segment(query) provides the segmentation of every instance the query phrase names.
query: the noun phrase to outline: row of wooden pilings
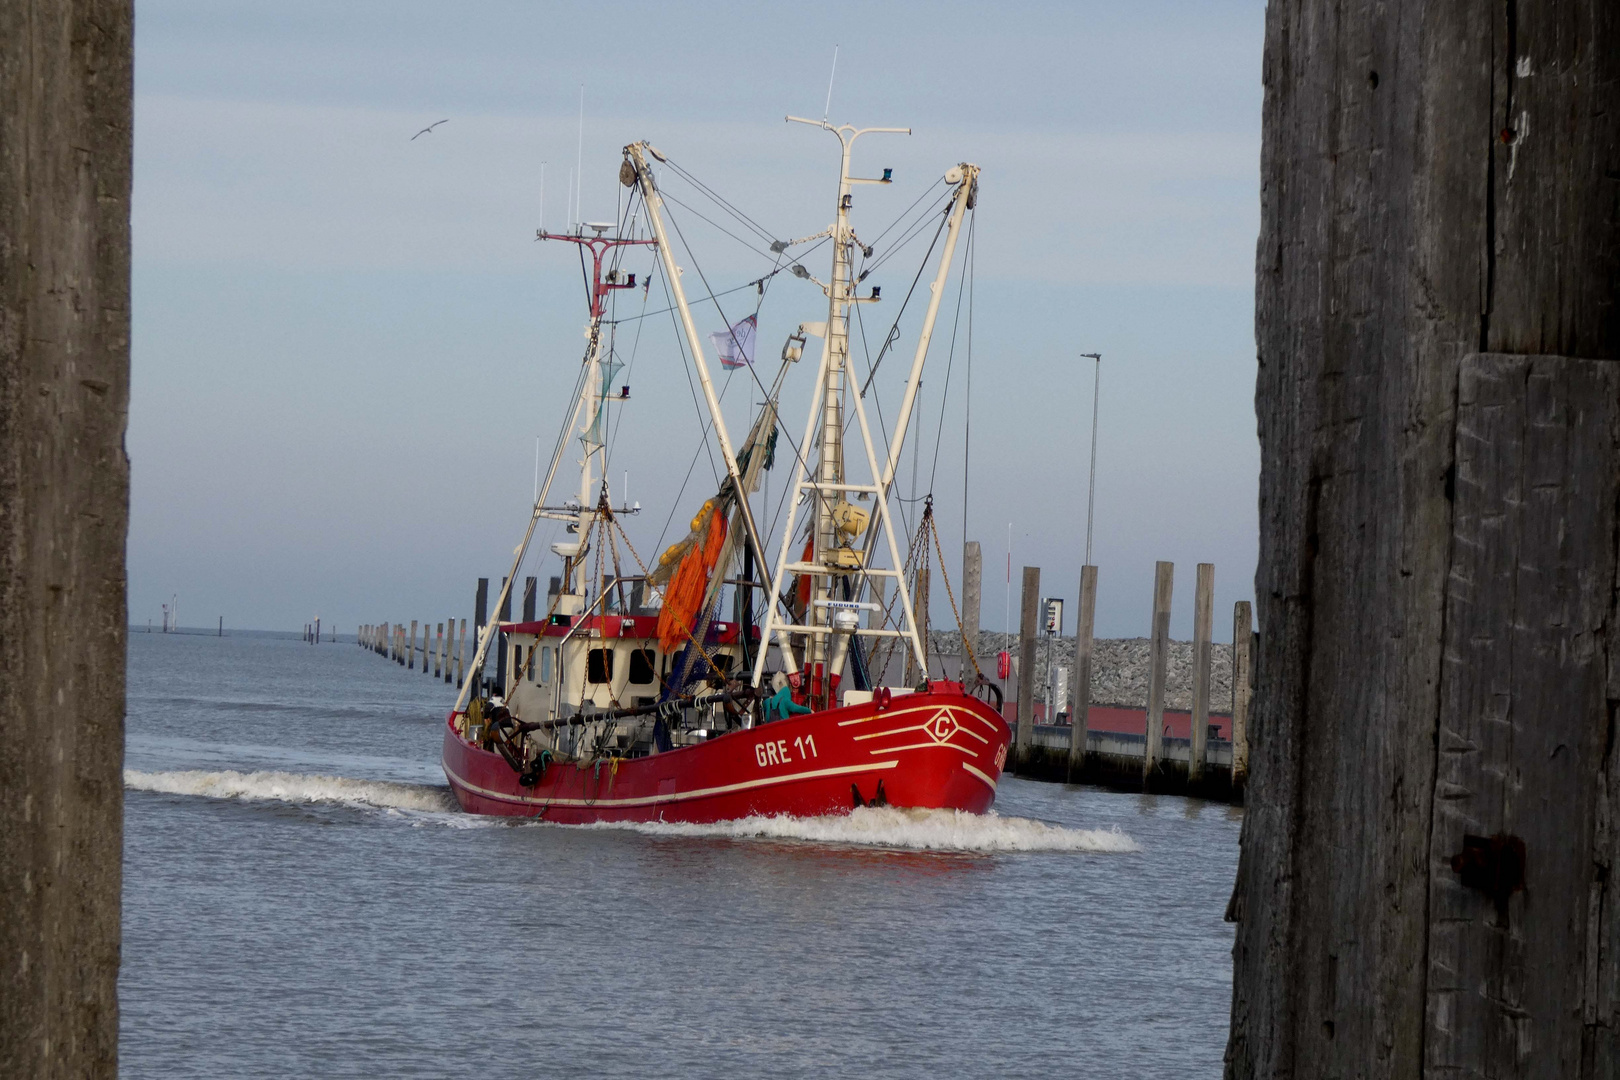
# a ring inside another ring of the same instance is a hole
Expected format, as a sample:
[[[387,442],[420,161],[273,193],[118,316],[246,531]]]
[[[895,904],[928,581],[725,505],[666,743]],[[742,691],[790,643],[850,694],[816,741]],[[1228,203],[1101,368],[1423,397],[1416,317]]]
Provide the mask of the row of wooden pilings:
[[[431,621],[411,621],[408,630],[403,623],[368,624],[361,627],[358,639],[360,646],[394,661],[409,670],[416,669],[459,687],[463,684],[467,660],[468,640],[467,619],[461,619],[458,632],[456,619],[452,618],[434,625]]]
[[[1193,685],[1190,734],[1184,760],[1178,745],[1174,754],[1167,753],[1164,720],[1174,565],[1160,560],[1156,565],[1151,611],[1150,666],[1145,722],[1141,735],[1093,732],[1089,727],[1097,567],[1082,567],[1075,646],[1072,707],[1066,741],[1050,728],[1037,734],[1034,712],[1036,655],[1041,614],[1040,567],[1023,567],[1015,740],[1008,768],[1017,775],[1176,794],[1191,794],[1240,803],[1248,772],[1248,711],[1254,685],[1255,640],[1250,602],[1236,602],[1233,615],[1231,738],[1218,763],[1211,758],[1210,738],[1214,565],[1198,563],[1194,596]],[[964,559],[966,585],[974,594],[966,605],[977,615],[978,544],[970,543]]]

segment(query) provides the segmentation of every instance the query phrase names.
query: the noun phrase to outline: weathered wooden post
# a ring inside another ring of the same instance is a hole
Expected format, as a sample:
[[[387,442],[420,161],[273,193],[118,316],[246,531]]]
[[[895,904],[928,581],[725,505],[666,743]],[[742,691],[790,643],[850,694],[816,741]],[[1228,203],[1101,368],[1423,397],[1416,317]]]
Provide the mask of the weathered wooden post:
[[[1025,566],[1022,572],[1022,581],[1016,741],[1019,763],[1023,765],[1032,741],[1034,718],[1035,665],[1038,642],[1038,628],[1040,601],[1039,594],[1040,568]]]
[[[1191,719],[1189,770],[1189,784],[1196,784],[1202,781],[1206,767],[1212,657],[1211,653],[1214,564],[1199,563],[1196,570],[1193,653],[1193,687]]]
[[[1070,743],[1067,776],[1070,781],[1083,771],[1089,731],[1089,713],[1094,635],[1094,626],[1097,568],[1093,565],[1084,565],[1082,569],[1077,617],[1076,654],[1072,693]]]
[[[509,645],[507,632],[497,631],[494,647],[497,653],[496,662],[496,684],[499,693],[504,694],[507,686]],[[499,622],[503,624],[511,621],[511,608],[512,600],[511,591],[508,587],[508,579],[503,575],[501,591],[502,594],[498,617]]]
[[[443,672],[444,681],[448,684],[455,681],[453,672],[454,666],[456,624],[453,617],[446,622],[447,629],[446,633]]]
[[[929,593],[931,573],[919,573],[913,584],[912,600],[919,633],[924,645],[925,655],[932,655],[930,636],[930,622],[927,614],[930,602]],[[920,669],[913,653],[909,650],[905,653],[907,658],[905,680],[907,685],[915,686],[928,676],[928,671]]]
[[[127,609],[125,566],[129,470],[123,442],[128,417],[132,54],[132,3],[101,0],[28,0],[0,5],[0,644],[0,1076],[113,1078],[117,1073],[124,728]]]
[[[1167,674],[1169,631],[1174,564],[1159,560],[1156,564],[1154,593],[1151,620],[1149,692],[1147,712],[1143,781],[1148,781],[1158,766],[1162,756],[1164,698]]]
[[[433,624],[428,620],[424,620],[422,624],[423,637],[422,642],[422,664],[421,669],[425,676],[430,674],[429,655],[434,652],[432,634]]]
[[[434,662],[433,675],[436,679],[442,676],[443,668],[445,643],[444,626],[442,622],[437,624],[434,645]]]
[[[978,656],[982,595],[982,553],[979,541],[966,541],[964,547],[962,577],[962,604],[961,617],[963,633],[963,648],[959,663],[958,679],[971,688],[977,673],[974,669],[975,662],[983,662]]]
[[[462,618],[459,625],[459,650],[456,668],[456,685],[459,690],[465,683],[467,660],[467,620]]]
[[[1620,1070],[1620,897],[1614,895],[1620,856],[1620,741],[1613,737],[1620,691],[1620,578],[1615,544],[1620,487],[1620,21],[1612,4],[1382,4],[1304,0],[1268,8],[1256,325],[1261,463],[1257,681],[1240,871],[1231,914],[1237,919],[1229,1077],[1610,1077]]]
[[[1253,685],[1253,675],[1251,645],[1252,639],[1252,619],[1250,602],[1240,601],[1235,604],[1232,655],[1232,784],[1235,791],[1242,791],[1247,783],[1249,751],[1248,740],[1248,718]]]
[[[417,632],[418,624],[417,620],[412,620],[406,650],[406,665],[409,670],[414,670],[417,647]]]
[[[474,633],[475,638],[482,640],[483,631],[488,619],[488,588],[489,582],[487,578],[479,578],[476,591]],[[481,696],[483,687],[483,670],[468,673],[474,680],[473,697]]]

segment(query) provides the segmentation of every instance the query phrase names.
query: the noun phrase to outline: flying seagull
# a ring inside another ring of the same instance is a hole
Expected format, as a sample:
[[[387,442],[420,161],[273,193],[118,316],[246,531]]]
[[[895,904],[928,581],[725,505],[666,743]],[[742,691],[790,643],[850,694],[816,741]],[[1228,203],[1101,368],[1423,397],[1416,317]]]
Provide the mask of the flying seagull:
[[[448,121],[448,118],[436,122],[421,130],[411,137],[411,141],[413,141],[422,134],[430,133],[436,127]]]

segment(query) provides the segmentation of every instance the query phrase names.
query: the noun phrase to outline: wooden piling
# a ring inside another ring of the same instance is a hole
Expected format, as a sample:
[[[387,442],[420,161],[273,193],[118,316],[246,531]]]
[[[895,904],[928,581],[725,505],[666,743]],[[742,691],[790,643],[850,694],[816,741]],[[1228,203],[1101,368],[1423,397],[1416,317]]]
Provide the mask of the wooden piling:
[[[453,617],[447,620],[443,672],[443,679],[447,684],[455,682],[453,671],[454,667],[455,641],[455,621]]]
[[[433,674],[436,679],[442,676],[444,653],[444,623],[437,623],[434,650],[434,665]]]
[[[1248,601],[1239,601],[1234,606],[1232,661],[1232,785],[1235,790],[1241,791],[1247,783],[1249,756],[1247,732],[1249,711],[1253,688],[1252,661],[1252,621],[1251,606]]]
[[[1612,3],[1382,4],[1302,0],[1267,7],[1256,307],[1259,474],[1258,656],[1248,797],[1234,905],[1232,1032],[1224,1064],[1229,1077],[1599,1077],[1620,1073],[1617,798],[1620,786],[1614,731],[1620,680],[1616,544],[1620,498],[1620,161],[1620,19]]]
[[[1146,743],[1143,769],[1145,782],[1152,776],[1162,756],[1163,720],[1173,579],[1173,563],[1160,561],[1156,565],[1151,625],[1149,692],[1146,728]]]
[[[1039,592],[1040,568],[1025,566],[1022,572],[1022,583],[1016,743],[1020,757],[1027,753],[1033,736],[1035,671],[1040,601]]]
[[[923,643],[925,657],[929,656],[930,648],[928,609],[930,601],[929,590],[932,573],[920,573],[916,580],[912,599],[919,635]],[[919,669],[914,654],[907,650],[906,684],[914,687],[928,677],[929,672],[925,669]]]
[[[1193,690],[1189,768],[1189,783],[1196,784],[1202,781],[1206,767],[1211,669],[1212,608],[1213,600],[1213,564],[1199,563],[1196,572],[1193,654]]]
[[[1068,769],[1070,779],[1082,771],[1087,747],[1091,685],[1097,569],[1094,565],[1082,566],[1077,624],[1075,669],[1072,688],[1071,725]]]
[[[410,634],[407,644],[406,653],[406,665],[408,670],[414,670],[417,646],[417,633],[418,623],[415,619],[411,621]]]
[[[981,546],[978,541],[967,541],[964,545],[962,575],[962,605],[961,616],[964,646],[959,664],[958,678],[965,684],[971,687],[978,672],[971,670],[973,664],[969,659],[969,648],[976,660],[982,664],[984,658],[977,657],[981,619],[982,587],[982,557]]]
[[[424,620],[422,624],[423,631],[421,664],[421,669],[424,675],[430,675],[429,657],[434,651],[433,647],[432,630],[433,626],[430,620]]]
[[[109,1079],[117,1075],[123,844],[129,466],[124,445],[129,409],[132,3],[100,0],[30,0],[0,5],[0,965],[0,1076]]]
[[[456,685],[458,689],[465,685],[465,678],[467,662],[467,620],[462,618],[459,625],[459,651],[456,668]]]
[[[493,646],[496,650],[496,679],[497,693],[506,694],[508,671],[508,635],[503,631],[498,630]],[[501,588],[502,597],[497,619],[499,624],[511,621],[512,596],[507,577],[503,576]]]

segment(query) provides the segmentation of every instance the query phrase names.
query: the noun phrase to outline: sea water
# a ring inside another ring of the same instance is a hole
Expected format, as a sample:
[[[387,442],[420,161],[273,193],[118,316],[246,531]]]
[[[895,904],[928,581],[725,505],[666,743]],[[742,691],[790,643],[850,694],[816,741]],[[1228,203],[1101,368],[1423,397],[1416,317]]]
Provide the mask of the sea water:
[[[347,643],[308,645],[295,637],[134,634],[130,637],[120,1069],[128,1077],[557,1076],[1170,1077],[1219,1076],[1228,1022],[1232,928],[1221,920],[1235,871],[1240,812],[1222,805],[1004,779],[992,815],[876,809],[820,819],[754,818],[708,826],[669,824],[563,826],[462,815],[445,787],[437,756],[452,687]]]

